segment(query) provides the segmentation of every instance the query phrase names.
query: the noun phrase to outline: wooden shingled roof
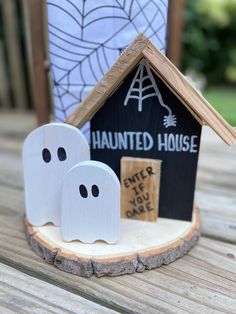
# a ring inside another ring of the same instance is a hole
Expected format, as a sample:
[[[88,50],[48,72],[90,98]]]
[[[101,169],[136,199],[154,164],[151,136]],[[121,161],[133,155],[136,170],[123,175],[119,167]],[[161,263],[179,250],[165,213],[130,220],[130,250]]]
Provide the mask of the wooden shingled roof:
[[[101,108],[106,101],[122,83],[126,77],[144,57],[149,63],[152,69],[163,81],[169,88],[181,101],[197,120],[202,124],[208,124],[226,143],[230,145],[236,142],[236,132],[210,104],[206,100],[192,85],[180,71],[171,63],[169,59],[160,52],[143,34],[139,34],[136,38],[122,54],[117,61],[96,85],[71,116],[65,122],[76,126],[80,128],[93,117],[96,112]]]

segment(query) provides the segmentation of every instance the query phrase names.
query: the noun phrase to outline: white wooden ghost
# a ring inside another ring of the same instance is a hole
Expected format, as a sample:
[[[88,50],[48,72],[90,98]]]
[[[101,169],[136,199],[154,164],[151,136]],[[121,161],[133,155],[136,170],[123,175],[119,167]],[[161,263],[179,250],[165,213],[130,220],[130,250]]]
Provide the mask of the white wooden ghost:
[[[120,218],[120,183],[115,173],[110,167],[103,163],[95,161],[84,161],[75,166],[67,173],[63,182],[61,227],[62,235],[64,241],[79,240],[85,243],[92,243],[97,240],[103,240],[110,244],[118,242]]]
[[[23,150],[24,178],[25,184],[26,215],[29,222],[33,225],[40,226],[46,223],[51,222],[56,225],[60,225],[60,211],[62,184],[64,176],[74,165],[81,161],[90,160],[90,153],[88,144],[82,132],[73,126],[61,123],[51,123],[40,127],[31,132],[26,139],[24,143]]]

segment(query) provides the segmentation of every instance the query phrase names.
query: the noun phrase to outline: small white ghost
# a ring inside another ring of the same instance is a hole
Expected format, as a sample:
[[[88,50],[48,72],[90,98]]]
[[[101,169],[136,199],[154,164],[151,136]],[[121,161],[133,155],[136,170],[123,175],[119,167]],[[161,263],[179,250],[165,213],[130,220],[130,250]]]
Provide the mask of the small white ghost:
[[[23,150],[24,178],[25,189],[26,215],[29,222],[33,225],[40,226],[52,221],[55,225],[60,225],[60,209],[61,203],[62,181],[66,173],[76,164],[81,161],[90,160],[90,154],[89,146],[82,132],[73,126],[62,123],[51,123],[40,127],[31,132],[27,137],[24,143]]]
[[[115,173],[110,167],[103,163],[95,161],[86,161],[80,163],[75,166],[67,173],[63,182],[61,221],[61,225],[62,237],[64,241],[80,240],[85,243],[92,243],[97,240],[103,240],[110,244],[118,243],[120,219],[120,183]]]

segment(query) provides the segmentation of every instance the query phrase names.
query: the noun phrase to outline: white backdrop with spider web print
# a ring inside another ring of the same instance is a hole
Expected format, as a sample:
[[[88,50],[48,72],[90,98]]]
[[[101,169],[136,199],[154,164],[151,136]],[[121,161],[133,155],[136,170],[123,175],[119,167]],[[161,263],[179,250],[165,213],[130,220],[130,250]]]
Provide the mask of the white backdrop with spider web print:
[[[54,108],[55,120],[63,122],[75,109],[81,101],[96,83],[116,61],[120,54],[131,42],[136,37],[138,33],[143,32],[164,54],[166,49],[166,34],[167,22],[168,0],[52,0],[47,0],[48,17],[49,49],[51,64],[51,74],[53,85]],[[89,140],[89,123],[83,127],[83,132]]]

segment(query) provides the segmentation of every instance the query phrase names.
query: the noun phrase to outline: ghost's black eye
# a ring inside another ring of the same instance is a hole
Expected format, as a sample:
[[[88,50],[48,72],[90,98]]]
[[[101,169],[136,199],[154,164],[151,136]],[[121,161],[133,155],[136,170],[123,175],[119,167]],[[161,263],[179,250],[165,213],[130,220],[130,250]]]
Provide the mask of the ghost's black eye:
[[[51,155],[50,151],[46,148],[45,147],[42,151],[42,157],[44,161],[44,162],[49,163],[51,160]]]
[[[61,162],[62,161],[66,160],[67,156],[65,149],[63,147],[59,147],[57,151],[58,158]]]
[[[92,185],[92,194],[94,197],[98,197],[99,195],[99,189],[97,185]]]
[[[88,196],[87,188],[83,185],[80,185],[79,188],[80,194],[83,198],[87,198]]]

